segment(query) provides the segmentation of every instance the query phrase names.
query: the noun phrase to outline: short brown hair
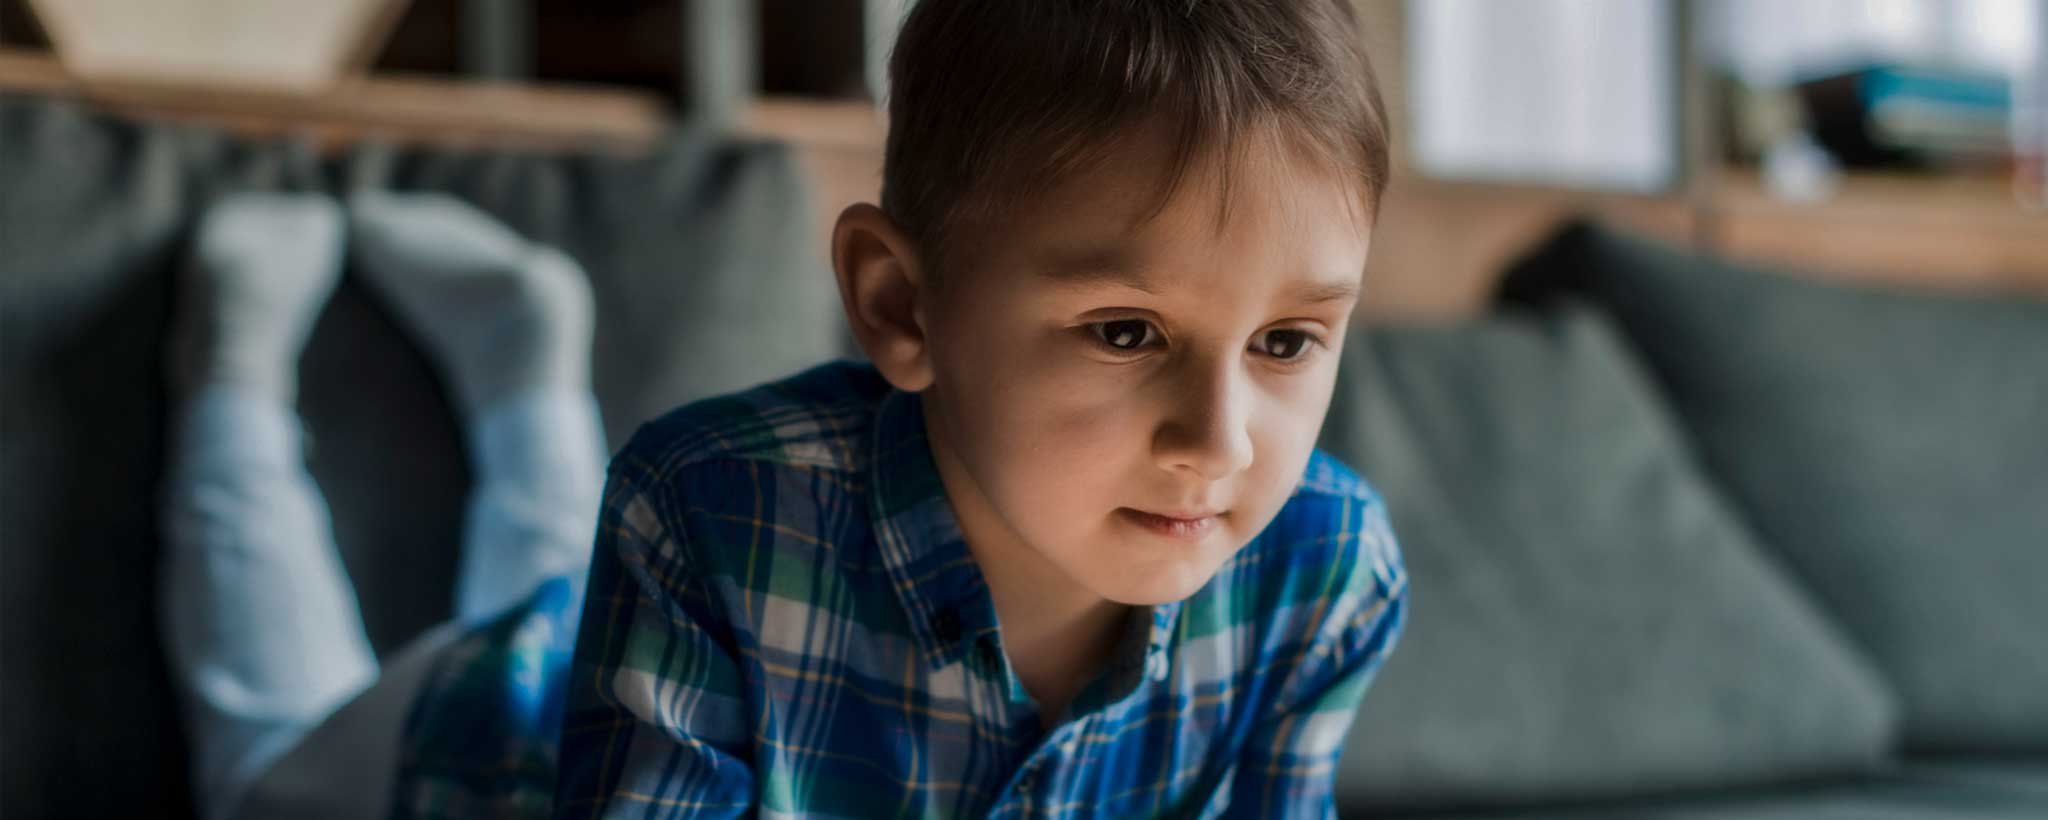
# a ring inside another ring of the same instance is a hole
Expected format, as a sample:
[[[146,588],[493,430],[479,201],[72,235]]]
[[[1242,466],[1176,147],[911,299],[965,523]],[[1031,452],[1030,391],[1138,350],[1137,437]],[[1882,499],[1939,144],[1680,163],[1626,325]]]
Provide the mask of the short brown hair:
[[[1354,183],[1366,213],[1375,213],[1390,175],[1385,111],[1350,0],[921,0],[907,17],[890,60],[889,120],[881,208],[916,241],[930,266],[940,268],[948,237],[960,226],[995,214],[1000,204],[1042,192],[1104,157],[1132,127],[1151,117],[1164,120],[1176,150],[1159,204],[1161,208],[1193,164],[1210,151],[1236,157],[1251,131],[1270,125]]]

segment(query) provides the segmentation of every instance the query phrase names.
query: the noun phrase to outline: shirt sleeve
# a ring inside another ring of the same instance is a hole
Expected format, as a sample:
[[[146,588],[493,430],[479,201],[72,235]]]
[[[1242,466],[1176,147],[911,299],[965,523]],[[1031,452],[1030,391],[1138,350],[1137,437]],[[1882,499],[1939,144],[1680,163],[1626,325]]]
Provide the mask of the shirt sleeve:
[[[702,580],[682,532],[663,511],[680,507],[643,489],[629,458],[616,459],[606,488],[562,727],[554,817],[560,820],[591,818],[734,817],[752,815],[755,791],[746,693],[730,624],[709,585]],[[655,492],[676,492],[670,482],[654,481]]]
[[[1360,512],[1362,520],[1348,528],[1357,534],[1357,549],[1347,551],[1335,570],[1344,580],[1305,655],[1286,681],[1269,714],[1257,722],[1237,762],[1225,818],[1335,817],[1334,780],[1339,755],[1360,703],[1387,655],[1391,653],[1406,621],[1407,579],[1381,504],[1374,502]]]

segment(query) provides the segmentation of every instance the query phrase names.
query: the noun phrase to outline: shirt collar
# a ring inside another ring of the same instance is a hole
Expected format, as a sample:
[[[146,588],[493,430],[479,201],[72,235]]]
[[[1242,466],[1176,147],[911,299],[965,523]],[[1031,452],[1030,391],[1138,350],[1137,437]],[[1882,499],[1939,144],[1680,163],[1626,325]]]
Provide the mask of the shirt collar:
[[[933,667],[954,663],[976,641],[996,632],[996,619],[986,583],[965,542],[935,466],[919,395],[892,389],[881,401],[874,424],[870,510],[883,563],[919,646]]]
[[[979,641],[999,648],[996,616],[984,577],[968,549],[939,476],[931,449],[920,395],[892,389],[882,400],[874,421],[870,510],[882,561],[920,647],[931,665],[938,668],[954,662]],[[1143,679],[1164,680],[1170,670],[1170,651],[1181,605],[1178,601],[1140,610],[1133,619],[1110,667],[1111,690],[1125,692]]]

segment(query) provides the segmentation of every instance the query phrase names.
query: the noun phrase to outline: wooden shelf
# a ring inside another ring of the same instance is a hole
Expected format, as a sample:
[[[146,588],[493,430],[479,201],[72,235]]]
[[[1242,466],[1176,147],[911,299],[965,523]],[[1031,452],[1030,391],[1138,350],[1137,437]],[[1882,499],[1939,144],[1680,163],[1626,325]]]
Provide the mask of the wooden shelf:
[[[202,124],[253,137],[308,136],[325,149],[367,138],[446,145],[493,145],[546,150],[591,147],[631,152],[651,145],[674,124],[666,105],[651,95],[605,87],[460,82],[421,76],[376,76],[348,78],[318,92],[300,94],[253,88],[200,87],[142,80],[86,81],[72,76],[49,54],[0,49],[0,91],[78,99],[123,116]]]
[[[809,149],[865,153],[879,156],[883,150],[886,134],[886,119],[874,104],[864,101],[834,101],[791,98],[766,97],[758,100],[744,110],[740,118],[739,128],[742,132],[786,141]]]
[[[1703,209],[1703,244],[1732,258],[1793,266],[1827,276],[1964,289],[2048,292],[2048,213],[2029,211],[2017,202],[2007,181],[1996,177],[1853,173],[1845,177],[1832,197],[1817,202],[1792,202],[1771,195],[1755,172],[1730,170],[1714,179]]]
[[[1996,176],[1853,172],[1842,177],[1840,186],[1831,196],[1812,202],[1789,201],[1770,194],[1757,171],[1731,168],[1718,174],[1713,183],[1714,200],[1723,208],[1738,212],[1824,218],[1848,222],[1908,224],[1918,227],[1934,225],[1963,225],[1990,230],[2036,231],[2043,227],[2048,211],[2028,211],[2014,198],[2009,180]]]

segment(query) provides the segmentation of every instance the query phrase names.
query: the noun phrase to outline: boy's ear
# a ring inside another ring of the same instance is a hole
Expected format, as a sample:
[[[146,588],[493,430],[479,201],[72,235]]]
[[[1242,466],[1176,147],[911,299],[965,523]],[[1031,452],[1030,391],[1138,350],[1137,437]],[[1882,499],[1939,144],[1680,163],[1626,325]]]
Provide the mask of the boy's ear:
[[[849,207],[840,214],[831,239],[832,260],[846,316],[857,341],[883,376],[896,387],[907,392],[922,391],[934,381],[924,318],[931,294],[914,247],[906,234],[875,205],[860,203]]]

